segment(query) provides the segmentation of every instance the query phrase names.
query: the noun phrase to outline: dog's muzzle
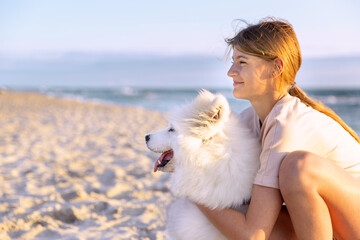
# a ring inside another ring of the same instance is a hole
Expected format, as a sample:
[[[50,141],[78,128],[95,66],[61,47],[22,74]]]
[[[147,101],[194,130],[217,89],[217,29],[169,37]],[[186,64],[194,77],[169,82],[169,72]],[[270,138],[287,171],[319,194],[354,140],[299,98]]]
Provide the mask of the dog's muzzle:
[[[156,172],[158,169],[159,168],[165,167],[168,162],[173,158],[174,152],[172,150],[168,150],[170,151],[167,151],[163,153],[162,154],[159,159],[155,162],[154,168],[154,172]]]
[[[158,169],[159,168],[164,168],[169,161],[173,158],[174,154],[173,150],[169,150],[164,152],[163,152],[161,156],[159,158],[155,163],[154,167],[154,171],[155,173]],[[146,134],[145,139],[147,145],[150,140],[150,135],[151,134],[147,135]],[[151,148],[150,150],[152,150]]]

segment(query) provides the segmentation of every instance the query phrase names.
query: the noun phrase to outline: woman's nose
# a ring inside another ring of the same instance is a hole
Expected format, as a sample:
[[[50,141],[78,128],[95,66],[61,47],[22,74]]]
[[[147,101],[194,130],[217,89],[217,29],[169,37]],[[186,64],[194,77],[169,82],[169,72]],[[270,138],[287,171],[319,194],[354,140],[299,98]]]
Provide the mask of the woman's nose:
[[[237,72],[235,71],[234,70],[232,65],[231,68],[228,70],[227,75],[230,77],[236,77],[237,76]]]

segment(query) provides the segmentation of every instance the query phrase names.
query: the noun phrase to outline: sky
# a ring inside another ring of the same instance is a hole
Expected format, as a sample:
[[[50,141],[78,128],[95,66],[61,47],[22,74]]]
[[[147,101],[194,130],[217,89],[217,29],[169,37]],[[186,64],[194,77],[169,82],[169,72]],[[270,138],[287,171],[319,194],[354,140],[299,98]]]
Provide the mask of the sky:
[[[239,28],[244,27],[237,19],[242,19],[250,23],[255,23],[266,17],[274,17],[288,20],[293,26],[298,37],[303,57],[303,65],[299,73],[305,86],[360,87],[360,1],[356,0],[304,0],[300,1],[282,0],[247,0],[177,0],[135,0],[131,1],[119,0],[35,0],[18,0],[12,1],[0,0],[0,86],[111,86],[217,86],[231,86],[231,80],[226,75],[229,66],[220,61],[226,50],[225,38],[232,37]]]
[[[225,45],[224,38],[233,36],[237,24],[235,19],[243,19],[253,24],[264,17],[271,16],[286,19],[293,25],[298,37],[302,51],[304,57],[351,56],[360,54],[360,0],[305,0],[301,1],[281,0],[266,0],[252,1],[232,0],[224,1],[206,0],[156,1],[140,0],[136,1],[112,0],[97,1],[91,0],[39,0],[35,1],[25,0],[10,1],[0,0],[0,55],[8,57],[25,56],[45,56],[49,57],[68,52],[120,53],[152,55],[220,55],[224,53]]]

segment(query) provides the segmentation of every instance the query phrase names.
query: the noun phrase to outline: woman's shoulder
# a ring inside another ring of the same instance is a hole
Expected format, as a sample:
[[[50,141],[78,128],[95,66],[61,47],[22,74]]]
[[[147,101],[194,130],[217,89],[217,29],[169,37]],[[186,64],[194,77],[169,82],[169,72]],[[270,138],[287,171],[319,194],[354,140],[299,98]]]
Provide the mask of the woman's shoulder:
[[[307,110],[304,106],[306,107],[299,99],[288,94],[279,100],[275,105],[266,118],[264,122],[266,122],[268,119],[273,120],[279,118],[285,118],[288,116],[286,115],[294,114],[296,109],[296,113],[301,112],[303,112]],[[250,106],[242,111],[239,115],[241,119],[246,121],[250,121],[254,120],[259,121],[259,118],[254,109],[252,106]]]
[[[288,94],[278,101],[273,108],[265,120],[266,121],[270,122],[274,121],[282,123],[286,123],[285,126],[289,123],[298,123],[302,125],[306,122],[308,123],[320,122],[324,121],[327,122],[334,122],[331,118],[324,114],[308,106],[301,102],[299,98],[292,96]]]
[[[276,128],[279,136],[285,137],[290,137],[294,138],[294,141],[300,141],[300,138],[307,141],[315,141],[319,140],[329,145],[338,144],[340,138],[343,143],[348,143],[354,141],[353,137],[336,121],[327,115],[316,110],[309,106],[308,106],[301,102],[299,98],[288,95],[276,104],[264,123],[262,131],[265,133],[269,132],[272,128]]]

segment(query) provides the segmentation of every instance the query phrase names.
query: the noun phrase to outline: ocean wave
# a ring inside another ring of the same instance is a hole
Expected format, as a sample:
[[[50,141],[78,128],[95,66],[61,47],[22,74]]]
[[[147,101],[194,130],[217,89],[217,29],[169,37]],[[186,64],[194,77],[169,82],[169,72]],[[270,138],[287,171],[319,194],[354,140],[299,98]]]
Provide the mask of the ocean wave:
[[[310,94],[310,97],[312,97],[322,102],[326,105],[360,105],[360,96],[341,96],[334,95],[322,96],[324,95],[316,96],[318,95],[311,96]]]

